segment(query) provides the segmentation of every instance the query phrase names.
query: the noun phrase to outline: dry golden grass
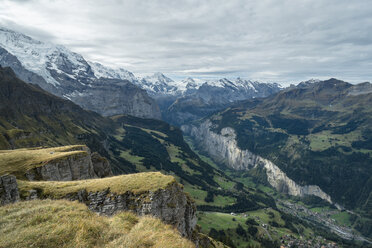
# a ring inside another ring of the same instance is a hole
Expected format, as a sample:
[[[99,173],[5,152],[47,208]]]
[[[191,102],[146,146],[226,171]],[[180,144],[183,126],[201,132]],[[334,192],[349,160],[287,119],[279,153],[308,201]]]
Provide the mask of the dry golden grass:
[[[18,184],[21,194],[30,190],[31,189],[41,189],[44,195],[57,199],[64,197],[68,194],[77,192],[84,189],[89,192],[93,192],[102,191],[109,188],[112,193],[122,194],[128,191],[137,194],[148,191],[153,191],[166,188],[169,184],[176,183],[175,177],[164,175],[159,172],[146,172],[144,173],[139,173],[123,175],[113,177],[98,179],[93,179],[74,181],[68,181],[64,182],[60,181],[24,181],[18,180]]]
[[[115,247],[138,248],[147,247],[170,248],[195,247],[189,240],[182,238],[176,229],[169,225],[166,225],[159,220],[148,216],[140,217],[128,212],[123,212],[111,217],[98,216],[96,213],[89,211],[85,205],[79,203],[62,200],[35,200],[33,201],[21,202],[0,207],[0,247],[14,248],[33,247],[43,247],[47,248],[51,247],[66,248],[79,247],[83,248],[96,247],[104,247],[111,248]]]
[[[86,154],[86,152],[81,149],[86,146],[78,145],[68,146],[49,148],[27,148],[12,150],[0,150],[0,175],[5,174],[12,174],[22,178],[26,171],[33,168],[42,166],[46,164],[51,161],[61,159],[68,156],[80,154]]]

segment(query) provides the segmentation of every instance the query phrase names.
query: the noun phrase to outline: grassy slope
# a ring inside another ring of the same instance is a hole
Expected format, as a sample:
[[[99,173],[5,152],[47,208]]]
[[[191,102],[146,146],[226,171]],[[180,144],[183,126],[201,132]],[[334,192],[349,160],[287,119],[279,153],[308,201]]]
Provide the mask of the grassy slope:
[[[219,230],[224,230],[233,241],[237,247],[247,247],[248,244],[253,245],[259,245],[263,239],[277,241],[284,235],[292,235],[295,237],[300,238],[299,234],[285,227],[285,222],[281,217],[281,213],[272,209],[270,210],[260,210],[247,212],[247,216],[240,214],[235,216],[226,213],[208,212],[202,212],[198,214],[199,223],[203,231],[207,233],[213,228]],[[313,233],[310,229],[300,225],[296,225],[297,228],[303,228],[302,235],[306,238],[310,238]],[[237,234],[236,229],[240,224],[247,232],[247,236]],[[264,228],[262,224],[267,224],[270,222],[274,222],[279,224],[279,227],[273,227],[269,225],[271,227]],[[257,233],[248,234],[248,229],[253,227],[257,228]],[[254,219],[258,224],[252,224],[246,223],[248,219]],[[273,215],[272,216],[268,215],[270,211]],[[269,233],[269,237],[267,233]]]
[[[0,247],[61,247],[65,248],[72,247],[124,247],[128,248],[147,247],[157,247],[161,248],[172,247],[195,247],[190,241],[181,237],[179,233],[172,227],[163,223],[159,220],[149,216],[139,217],[127,212],[120,213],[111,217],[100,216],[88,210],[86,206],[78,203],[61,200],[56,201],[46,200],[33,200],[35,201],[22,202],[0,207]]]
[[[12,174],[20,178],[24,178],[24,173],[28,170],[33,168],[40,167],[50,162],[65,158],[70,156],[77,155],[86,154],[86,151],[83,151],[84,146],[78,145],[71,145],[73,146],[68,146],[49,148],[26,148],[11,150],[0,150],[0,175],[7,174]]]
[[[102,191],[109,188],[111,192],[118,194],[123,194],[128,191],[138,194],[149,191],[155,191],[159,189],[163,189],[173,183],[176,183],[175,179],[171,176],[164,175],[159,172],[149,172],[145,173],[138,173],[105,178],[61,182],[63,181],[23,181],[19,180],[18,182],[21,194],[27,192],[31,189],[38,189],[42,190],[43,194],[55,199],[62,198],[68,194],[75,193],[84,189],[88,192],[93,192]]]

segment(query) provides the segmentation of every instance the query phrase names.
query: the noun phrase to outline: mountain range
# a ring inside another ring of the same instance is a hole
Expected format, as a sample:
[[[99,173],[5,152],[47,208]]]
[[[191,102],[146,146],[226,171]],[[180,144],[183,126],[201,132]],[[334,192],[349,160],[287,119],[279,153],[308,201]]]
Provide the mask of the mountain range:
[[[158,119],[162,118],[173,124],[180,125],[188,121],[197,119],[220,109],[227,107],[237,101],[244,100],[254,97],[263,97],[281,90],[281,86],[275,83],[263,83],[240,79],[233,80],[223,79],[212,81],[206,81],[190,78],[177,82],[160,73],[155,74],[141,78],[136,76],[131,72],[122,68],[114,69],[95,62],[87,61],[79,54],[73,52],[63,46],[40,41],[20,33],[4,28],[0,28],[0,66],[10,66],[19,77],[27,82],[37,84],[44,89],[54,94],[70,100],[89,110],[97,112],[105,116],[120,114],[128,114],[139,117]]]
[[[97,77],[91,66],[98,68],[95,64],[89,63],[80,55],[69,50],[63,46],[38,41],[20,33],[2,28],[0,30],[0,64],[3,66],[10,66],[20,78],[27,82],[37,84],[44,89],[54,94],[73,101],[86,109],[95,111],[103,115],[108,116],[118,114],[129,114],[140,117],[160,119],[161,118],[159,109],[155,101],[147,95],[146,91],[139,88],[126,79],[111,79],[99,77],[103,75],[97,72]]]

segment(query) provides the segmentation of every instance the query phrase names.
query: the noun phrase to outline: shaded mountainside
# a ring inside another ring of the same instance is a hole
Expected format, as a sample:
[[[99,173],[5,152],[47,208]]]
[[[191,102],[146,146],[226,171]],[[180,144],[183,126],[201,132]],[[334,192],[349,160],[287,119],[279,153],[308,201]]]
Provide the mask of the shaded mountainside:
[[[371,217],[372,201],[372,142],[372,102],[371,85],[367,83],[354,85],[334,79],[318,82],[291,89],[285,90],[267,98],[245,101],[210,117],[212,131],[219,134],[221,130],[227,127],[233,128],[236,133],[236,139],[237,145],[240,149],[249,151],[273,162],[291,178],[300,185],[317,185],[324,191],[331,196],[333,201],[341,204],[348,208],[357,210],[365,216]],[[364,229],[364,234],[371,235],[371,230]]]
[[[105,116],[120,114],[128,114],[140,117],[151,118],[161,118],[159,108],[155,101],[147,95],[146,91],[133,84],[129,72],[127,72],[128,76],[121,79],[112,80],[107,78],[109,74],[100,73],[96,63],[88,63],[81,55],[72,52],[65,47],[35,40],[25,35],[4,28],[0,28],[0,65],[10,67],[14,70],[18,77],[26,82],[37,84],[45,90],[61,97],[71,100],[86,109],[95,111]]]
[[[0,105],[0,119],[1,149],[11,149],[24,147],[69,145],[74,144],[86,144],[91,150],[109,159],[113,171],[118,174],[131,172],[152,171],[161,171],[165,173],[174,175],[178,181],[185,185],[185,190],[193,196],[200,208],[225,211],[234,211],[256,209],[269,205],[274,206],[273,200],[262,192],[246,188],[228,178],[224,173],[200,159],[189,147],[183,139],[182,133],[179,129],[161,121],[149,119],[142,119],[130,116],[118,116],[110,118],[105,118],[93,112],[86,111],[69,101],[54,96],[33,85],[27,84],[16,78],[10,68],[2,68],[0,72],[0,92],[2,101]]]
[[[107,137],[107,133],[111,128],[111,121],[94,112],[84,110],[80,107],[70,101],[62,99],[44,91],[39,86],[28,84],[18,79],[14,73],[10,68],[0,68],[0,149],[9,149],[25,147],[32,147],[45,145],[52,146],[86,143],[94,151],[100,150],[104,151],[102,143]]]

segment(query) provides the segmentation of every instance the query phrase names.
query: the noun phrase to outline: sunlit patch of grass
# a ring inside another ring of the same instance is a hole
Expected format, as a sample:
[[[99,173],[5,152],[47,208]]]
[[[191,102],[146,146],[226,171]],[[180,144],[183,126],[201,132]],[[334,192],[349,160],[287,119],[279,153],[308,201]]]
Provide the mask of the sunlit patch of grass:
[[[190,194],[197,205],[206,205],[221,206],[221,207],[229,205],[236,203],[236,199],[232,197],[228,196],[218,195],[214,195],[213,200],[212,202],[206,202],[205,199],[208,193],[205,191],[194,186],[187,184],[184,187],[184,191]]]
[[[342,146],[351,147],[351,144],[353,141],[362,140],[360,131],[355,131],[344,134],[332,134],[331,131],[326,130],[328,131],[323,131],[319,133],[313,134],[308,135],[307,139],[310,141],[310,148],[314,151],[322,151],[327,149],[333,146]]]
[[[338,222],[339,223],[343,225],[347,225],[349,226],[351,225],[350,214],[348,212],[344,211],[342,212],[340,212],[332,215],[331,218],[332,218]]]
[[[120,157],[124,158],[126,160],[135,165],[143,165],[142,160],[145,158],[143,157],[138,156],[134,155],[133,155],[131,150],[124,150],[126,151],[121,151],[120,153]]]

